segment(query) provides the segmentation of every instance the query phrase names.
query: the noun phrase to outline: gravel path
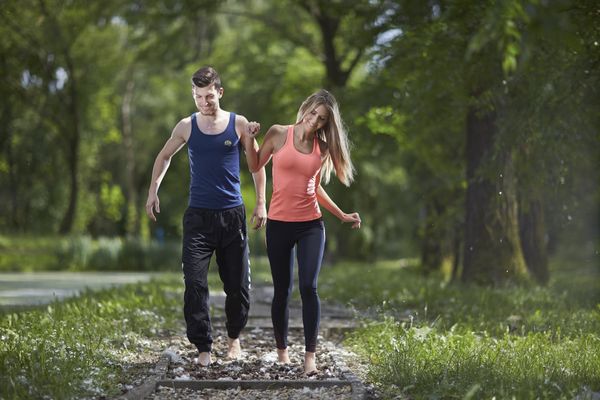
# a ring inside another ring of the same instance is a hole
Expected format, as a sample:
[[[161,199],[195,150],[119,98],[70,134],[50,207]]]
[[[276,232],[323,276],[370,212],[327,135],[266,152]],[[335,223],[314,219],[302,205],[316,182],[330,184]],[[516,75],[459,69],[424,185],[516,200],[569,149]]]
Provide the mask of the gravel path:
[[[222,390],[212,389],[195,390],[187,389],[175,389],[164,387],[159,388],[155,395],[149,398],[156,399],[175,399],[179,400],[220,399],[260,400],[267,399],[287,400],[306,399],[348,399],[352,397],[350,385],[345,387],[325,388],[317,388],[311,389],[306,387],[301,389],[297,389],[289,388],[265,391],[266,390],[238,389],[240,388]]]
[[[170,338],[168,346],[163,353],[162,369],[157,367],[154,378],[146,381],[146,387],[151,389],[137,394],[135,389],[125,396],[129,399],[214,399],[218,400],[251,399],[368,399],[377,397],[370,386],[365,387],[359,379],[364,366],[360,366],[355,355],[340,346],[343,333],[352,328],[352,314],[340,308],[323,306],[320,333],[317,346],[317,363],[318,373],[307,377],[303,373],[304,341],[301,319],[301,310],[298,304],[293,304],[290,310],[289,352],[291,364],[278,364],[270,317],[270,299],[272,295],[268,287],[253,288],[252,304],[248,323],[241,336],[242,358],[233,361],[225,359],[227,343],[222,314],[224,296],[217,294],[210,295],[214,313],[212,365],[203,368],[194,362],[198,353],[194,346],[189,343],[184,333]]]

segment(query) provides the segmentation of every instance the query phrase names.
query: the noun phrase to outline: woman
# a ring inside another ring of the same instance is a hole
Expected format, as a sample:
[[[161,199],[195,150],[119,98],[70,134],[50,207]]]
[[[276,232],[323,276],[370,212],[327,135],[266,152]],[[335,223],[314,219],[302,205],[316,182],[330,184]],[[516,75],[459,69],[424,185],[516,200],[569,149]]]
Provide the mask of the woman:
[[[332,94],[325,90],[320,90],[307,98],[299,108],[296,125],[274,125],[267,131],[264,141],[257,151],[253,145],[253,140],[260,127],[257,123],[252,123],[243,139],[250,172],[257,171],[273,157],[273,192],[269,208],[266,232],[267,248],[274,286],[274,296],[271,310],[279,362],[290,363],[287,347],[288,319],[288,306],[293,283],[293,250],[296,246],[306,352],[304,364],[305,375],[316,373],[316,348],[320,314],[320,302],[317,292],[317,280],[322,261],[325,241],[325,232],[319,203],[342,221],[352,223],[352,228],[359,228],[361,221],[358,213],[345,214],[330,198],[320,184],[321,180],[328,183],[332,170],[341,182],[347,186],[353,181],[354,170],[350,157],[348,140],[336,100]]]

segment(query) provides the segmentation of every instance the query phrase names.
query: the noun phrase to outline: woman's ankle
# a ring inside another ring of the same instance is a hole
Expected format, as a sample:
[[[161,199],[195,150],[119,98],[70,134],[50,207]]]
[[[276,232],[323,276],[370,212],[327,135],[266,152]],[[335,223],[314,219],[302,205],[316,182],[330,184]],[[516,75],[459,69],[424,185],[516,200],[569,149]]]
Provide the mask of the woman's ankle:
[[[306,351],[305,354],[304,369],[304,373],[308,375],[311,374],[319,372],[316,366],[316,353],[314,352],[310,352]]]
[[[283,363],[290,363],[290,362],[288,350],[287,348],[285,349],[277,349],[278,361],[278,362]]]

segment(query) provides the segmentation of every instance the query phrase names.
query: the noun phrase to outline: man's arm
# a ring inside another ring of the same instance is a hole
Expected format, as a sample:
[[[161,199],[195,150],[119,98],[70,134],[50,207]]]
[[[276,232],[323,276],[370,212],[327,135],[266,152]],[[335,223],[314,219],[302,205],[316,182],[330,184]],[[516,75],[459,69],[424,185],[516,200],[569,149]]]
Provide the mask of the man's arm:
[[[148,192],[148,196],[146,204],[146,214],[154,221],[156,221],[156,217],[153,212],[160,213],[160,208],[159,204],[158,191],[161,183],[169,167],[172,156],[180,150],[186,143],[185,133],[187,124],[182,119],[175,127],[172,132],[171,136],[167,141],[160,152],[158,153],[153,166],[151,182]]]

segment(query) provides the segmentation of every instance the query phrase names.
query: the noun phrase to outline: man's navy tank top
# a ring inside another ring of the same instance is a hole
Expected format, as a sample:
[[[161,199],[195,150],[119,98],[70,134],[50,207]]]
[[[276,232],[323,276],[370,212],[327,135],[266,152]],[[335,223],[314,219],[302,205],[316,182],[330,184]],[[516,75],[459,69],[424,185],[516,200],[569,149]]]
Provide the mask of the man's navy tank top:
[[[240,188],[240,166],[241,144],[235,130],[235,114],[231,111],[228,125],[222,133],[209,135],[201,132],[198,126],[195,113],[191,115],[192,125],[190,137],[187,143],[191,176],[189,206],[197,208],[215,209],[219,210],[235,207],[243,204]]]

